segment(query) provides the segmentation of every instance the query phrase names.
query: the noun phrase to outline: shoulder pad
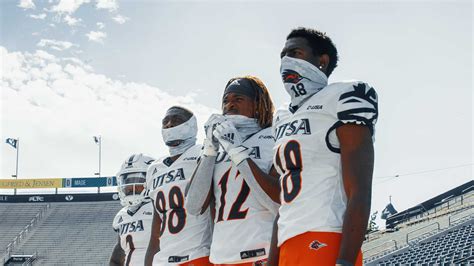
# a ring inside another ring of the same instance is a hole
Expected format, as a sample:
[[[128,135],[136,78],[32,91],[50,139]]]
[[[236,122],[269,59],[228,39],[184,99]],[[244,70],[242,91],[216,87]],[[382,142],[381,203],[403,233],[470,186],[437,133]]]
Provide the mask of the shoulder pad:
[[[337,89],[337,96],[335,100],[337,101],[337,114],[338,120],[344,124],[351,123],[368,126],[372,134],[374,133],[374,129],[378,116],[378,97],[374,88],[363,82],[344,82],[342,83],[334,84]]]

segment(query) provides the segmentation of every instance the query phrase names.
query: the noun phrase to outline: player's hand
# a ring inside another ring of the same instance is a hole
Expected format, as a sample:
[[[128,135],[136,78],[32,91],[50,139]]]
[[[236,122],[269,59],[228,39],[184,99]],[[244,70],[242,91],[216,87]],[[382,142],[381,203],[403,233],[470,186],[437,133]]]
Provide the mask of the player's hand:
[[[242,143],[243,142],[242,138],[232,122],[228,121],[224,121],[217,126],[213,133],[214,137],[219,141],[219,143],[223,148],[229,155],[231,159],[234,163],[236,165],[240,164],[241,162],[249,157],[247,151],[247,147],[243,146]]]
[[[212,114],[204,125],[205,134],[206,136],[203,143],[203,155],[208,156],[216,156],[219,147],[219,143],[217,139],[213,136],[213,132],[217,126],[218,125],[222,122],[224,121],[224,119],[223,115],[216,114]]]

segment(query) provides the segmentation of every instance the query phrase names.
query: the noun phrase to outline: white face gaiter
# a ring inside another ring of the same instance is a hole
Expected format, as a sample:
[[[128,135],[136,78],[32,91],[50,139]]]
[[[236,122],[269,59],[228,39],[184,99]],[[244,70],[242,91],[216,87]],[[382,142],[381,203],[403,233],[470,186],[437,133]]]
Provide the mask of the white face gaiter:
[[[232,122],[238,131],[244,139],[253,134],[261,130],[261,128],[258,123],[257,119],[253,118],[251,118],[241,115],[225,115],[224,117],[226,121],[227,120]]]
[[[162,136],[165,144],[175,141],[181,141],[180,145],[174,146],[168,146],[169,148],[170,156],[173,156],[184,153],[185,151],[196,144],[197,126],[197,121],[194,115],[185,122],[177,126],[171,128],[163,129],[162,127]]]
[[[326,75],[314,65],[304,60],[285,56],[281,60],[281,64],[280,71],[285,88],[288,93],[291,97],[291,102],[290,107],[299,107],[302,103],[305,100],[309,97],[318,92],[328,84],[328,80]]]

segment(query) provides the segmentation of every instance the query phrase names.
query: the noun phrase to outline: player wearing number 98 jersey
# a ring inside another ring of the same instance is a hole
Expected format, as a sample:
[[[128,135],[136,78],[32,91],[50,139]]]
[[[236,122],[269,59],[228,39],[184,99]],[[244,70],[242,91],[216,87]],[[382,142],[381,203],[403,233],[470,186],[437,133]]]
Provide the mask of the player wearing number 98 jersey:
[[[145,197],[144,188],[146,173],[147,169],[154,160],[153,158],[139,154],[133,154],[122,165],[121,169],[117,175],[118,187],[118,192],[121,203],[124,207],[118,212],[113,221],[113,228],[118,234],[118,242],[112,254],[110,264],[113,265],[143,265],[152,224],[153,207],[149,198]]]
[[[205,265],[210,265],[208,257],[211,239],[211,227],[212,223],[209,209],[201,215],[192,215],[184,208],[185,198],[185,190],[195,168],[201,151],[202,145],[195,145],[197,130],[196,119],[191,112],[181,107],[172,107],[167,112],[162,122],[163,129],[162,133],[165,144],[169,147],[170,156],[158,160],[150,166],[147,175],[147,183],[146,188],[154,206],[155,214],[146,265],[150,265],[153,259],[153,265],[168,265],[172,264],[200,266]],[[154,255],[157,250],[160,250]]]

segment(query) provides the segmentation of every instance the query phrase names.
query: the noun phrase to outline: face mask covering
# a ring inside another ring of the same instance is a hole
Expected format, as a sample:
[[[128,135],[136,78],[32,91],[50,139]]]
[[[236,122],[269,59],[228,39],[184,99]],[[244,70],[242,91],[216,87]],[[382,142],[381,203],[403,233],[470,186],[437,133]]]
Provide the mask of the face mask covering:
[[[285,88],[287,92],[291,97],[291,102],[290,107],[297,107],[301,106],[302,102],[314,94],[318,92],[328,84],[327,76],[318,68],[305,60],[284,56],[281,61],[280,71]]]
[[[169,148],[170,156],[173,156],[184,153],[186,150],[195,145],[196,141],[197,129],[197,121],[194,115],[189,120],[179,125],[171,128],[162,129],[162,136],[164,141],[167,145],[174,141],[181,141],[177,146],[168,146]]]
[[[230,121],[232,122],[238,131],[244,139],[253,134],[261,130],[261,128],[255,118],[251,118],[241,115],[225,115],[225,120]]]

